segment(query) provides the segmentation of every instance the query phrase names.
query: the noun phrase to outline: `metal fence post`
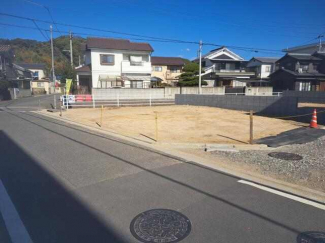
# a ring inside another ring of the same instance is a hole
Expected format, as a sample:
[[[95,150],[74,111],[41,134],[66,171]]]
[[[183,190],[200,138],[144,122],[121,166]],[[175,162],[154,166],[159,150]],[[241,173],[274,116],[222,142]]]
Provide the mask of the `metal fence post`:
[[[96,105],[95,102],[95,95],[92,95],[93,107],[94,109]]]
[[[56,95],[54,95],[54,109],[58,108],[56,106]]]
[[[119,108],[120,104],[119,97],[119,92],[117,95],[117,105]]]
[[[69,107],[69,98],[66,96],[65,100],[66,98],[66,108],[68,111]]]
[[[149,100],[150,106],[152,106],[152,96],[150,91],[150,95]]]

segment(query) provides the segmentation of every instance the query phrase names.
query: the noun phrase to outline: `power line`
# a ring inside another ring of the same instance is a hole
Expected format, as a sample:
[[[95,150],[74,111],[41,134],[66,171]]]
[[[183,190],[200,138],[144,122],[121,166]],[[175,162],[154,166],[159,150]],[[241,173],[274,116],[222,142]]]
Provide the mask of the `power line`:
[[[35,21],[32,21],[37,28],[45,39],[48,41],[49,40],[49,36],[48,36],[46,30],[45,32],[47,36],[47,37],[46,37]]]
[[[247,47],[231,46],[226,46],[233,49],[249,52],[262,53],[273,53],[273,54],[282,52],[281,50],[265,49],[259,49]],[[184,44],[184,41],[180,42],[163,40],[159,40],[140,38],[129,38],[132,40],[149,41],[154,42],[171,43]],[[115,36],[99,35],[94,35],[89,33],[75,32],[74,33],[75,35],[93,37],[113,38],[117,38]],[[13,27],[24,28],[37,30],[38,29],[32,27],[19,25],[3,23],[0,23],[0,25],[12,26]],[[203,45],[207,46],[222,47],[226,45],[215,44],[211,43],[203,43]],[[49,30],[45,29],[40,29],[46,32],[49,32]],[[188,44],[197,44],[194,42],[188,42],[190,43],[185,43]],[[63,31],[63,33],[70,33],[67,31]],[[59,32],[54,30],[53,30],[53,32]]]
[[[155,41],[170,42],[174,43],[195,44],[199,45],[199,42],[195,41],[187,41],[175,39],[171,39],[156,37],[141,35],[115,31],[109,30],[100,29],[75,25],[69,24],[58,23],[56,24],[60,25],[77,28],[86,29],[96,31],[111,33],[129,36],[146,38],[147,39],[142,39],[140,40]],[[282,52],[281,50],[277,50],[265,49],[257,48],[243,47],[233,46],[232,48],[236,49],[240,49],[246,51],[252,51],[256,52],[259,51],[278,52]],[[25,17],[9,14],[4,13],[0,13],[0,15],[8,16],[10,17],[28,20],[46,23],[51,23],[51,22],[43,20]],[[207,45],[220,47],[222,46],[226,46],[226,45],[210,43],[204,43],[204,45],[209,46]],[[231,46],[227,46],[230,47],[231,49]]]
[[[56,24],[64,26],[90,30],[104,32],[117,34],[130,36],[147,38],[149,39],[164,40],[169,41],[173,41],[185,43],[199,44],[199,42],[184,41],[180,40],[170,39],[154,37],[142,35],[128,33],[102,29],[81,26],[69,24],[60,23],[56,22]],[[16,18],[28,20],[33,20],[39,22],[45,23],[52,24],[52,22],[38,19],[36,19],[25,17],[9,14],[4,13],[0,13],[0,15]]]
[[[22,1],[26,2],[42,7],[46,9],[52,21],[52,22],[56,28],[58,32],[60,32],[62,36],[62,34],[60,30],[59,30],[55,22],[50,10],[48,6],[42,4],[29,0],[24,0]]]

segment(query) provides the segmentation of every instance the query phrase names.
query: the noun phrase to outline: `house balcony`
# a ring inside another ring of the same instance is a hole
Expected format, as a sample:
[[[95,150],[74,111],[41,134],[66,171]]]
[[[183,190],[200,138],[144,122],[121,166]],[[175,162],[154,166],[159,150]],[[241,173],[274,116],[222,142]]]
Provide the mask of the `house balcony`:
[[[151,62],[141,62],[133,63],[129,61],[123,61],[122,64],[122,69],[121,67],[122,74],[126,73],[130,73],[137,74],[137,73],[142,74],[147,73],[145,74],[150,74],[151,72]]]

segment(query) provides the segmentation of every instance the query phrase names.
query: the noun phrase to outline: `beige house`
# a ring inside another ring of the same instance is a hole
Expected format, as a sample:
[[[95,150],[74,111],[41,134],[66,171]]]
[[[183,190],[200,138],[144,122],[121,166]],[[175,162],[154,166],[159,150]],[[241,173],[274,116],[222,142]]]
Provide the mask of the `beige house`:
[[[50,92],[50,81],[46,79],[41,79],[43,80],[33,80],[32,83],[32,92],[34,95],[41,94],[49,94]]]
[[[178,81],[180,75],[181,75],[183,67],[184,67],[185,63],[183,59],[178,57],[157,57],[151,56],[152,71],[151,75],[153,78],[157,78],[162,80],[162,83],[166,83],[175,86]]]
[[[46,68],[45,64],[37,63],[19,63],[21,64],[17,64],[20,66],[31,71],[32,73],[33,80],[38,80],[46,78],[45,69]]]

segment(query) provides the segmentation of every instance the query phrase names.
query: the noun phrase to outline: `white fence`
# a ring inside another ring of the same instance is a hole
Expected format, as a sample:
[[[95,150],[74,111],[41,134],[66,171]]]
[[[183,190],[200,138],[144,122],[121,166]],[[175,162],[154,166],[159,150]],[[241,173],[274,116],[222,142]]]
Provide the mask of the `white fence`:
[[[67,109],[72,108],[70,107],[91,108],[107,107],[136,106],[144,106],[173,105],[175,101],[172,99],[160,98],[162,99],[156,98],[152,98],[150,94],[146,97],[134,97],[128,98],[125,96],[120,97],[118,93],[115,97],[111,96],[101,95],[64,95],[60,97],[60,102],[61,100],[63,106]]]

